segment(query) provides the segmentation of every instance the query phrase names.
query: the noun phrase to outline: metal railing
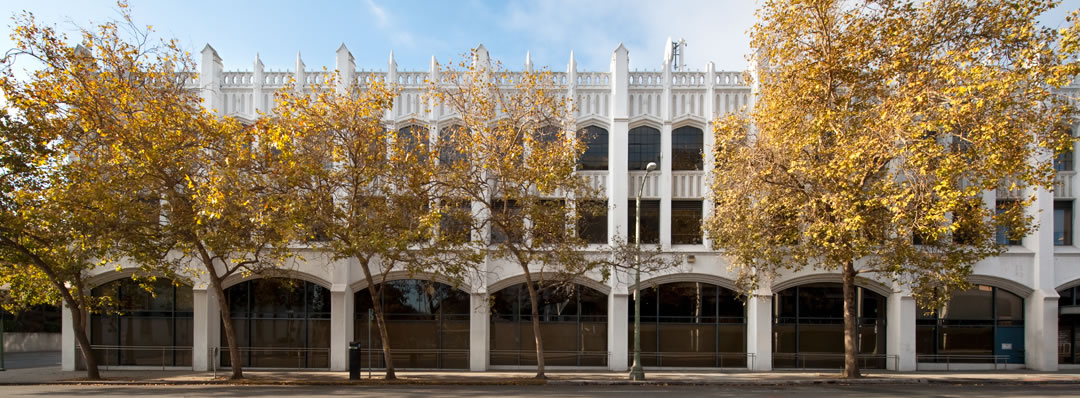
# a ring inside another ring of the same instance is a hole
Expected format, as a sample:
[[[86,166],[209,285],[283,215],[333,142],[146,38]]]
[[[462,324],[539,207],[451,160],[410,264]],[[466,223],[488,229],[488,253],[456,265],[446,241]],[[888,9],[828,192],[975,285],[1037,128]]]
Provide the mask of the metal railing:
[[[780,368],[810,369],[815,368],[834,368],[833,362],[839,363],[842,368],[845,354],[841,353],[773,353],[773,368]],[[899,369],[899,355],[877,354],[858,354],[856,358],[861,369],[888,369],[888,362],[893,362],[893,369]],[[794,366],[777,366],[778,361],[792,361]],[[809,361],[811,366],[806,366]]]
[[[756,358],[756,353],[718,352],[640,352],[643,366],[650,367],[693,367],[727,369],[753,369]],[[632,350],[628,355],[628,364],[633,365],[633,355]]]
[[[108,345],[90,345],[91,350],[95,355],[100,369],[107,370],[118,367],[122,368],[139,367],[159,367],[163,370],[176,367],[191,368],[192,364],[192,347],[188,346],[130,346]],[[75,349],[85,367],[85,359],[80,346],[76,344]],[[152,356],[148,357],[140,354],[155,354],[159,354],[160,359],[156,359]],[[186,357],[177,356],[182,353],[187,353]],[[129,359],[132,363],[123,363]],[[125,356],[125,352],[130,354]],[[183,364],[177,362],[184,362]]]
[[[999,365],[1008,365],[1008,361],[1011,355],[971,354],[920,354],[916,356],[916,371],[920,370],[920,364],[945,364],[945,370],[949,371],[952,364],[963,364],[967,365],[974,364],[987,364],[992,363],[994,370],[999,370]]]
[[[243,366],[247,368],[280,369],[311,369],[330,370],[330,348],[278,347],[239,347],[240,354],[248,363]],[[229,367],[221,365],[222,355],[228,355],[229,347],[215,347],[209,348],[215,377],[220,366],[222,370]],[[325,359],[325,366],[311,366],[312,359],[317,361]],[[256,359],[266,362],[261,364],[256,363]],[[294,358],[297,366],[291,366]]]
[[[545,366],[607,366],[609,362],[610,352],[604,351],[562,351],[544,350]],[[489,359],[492,365],[497,366],[529,366],[536,364],[535,350],[531,351],[525,350],[489,350]],[[497,358],[512,358],[515,363],[511,364],[503,363],[497,363]]]

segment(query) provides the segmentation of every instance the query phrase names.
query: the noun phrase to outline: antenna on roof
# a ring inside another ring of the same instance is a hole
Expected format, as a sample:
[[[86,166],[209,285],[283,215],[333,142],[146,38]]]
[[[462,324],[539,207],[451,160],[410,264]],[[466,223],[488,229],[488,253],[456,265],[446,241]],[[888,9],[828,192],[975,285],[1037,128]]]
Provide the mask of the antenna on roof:
[[[674,71],[678,71],[685,70],[685,54],[684,52],[687,45],[685,39],[681,38],[678,42],[672,41],[671,43],[672,63],[672,67]]]

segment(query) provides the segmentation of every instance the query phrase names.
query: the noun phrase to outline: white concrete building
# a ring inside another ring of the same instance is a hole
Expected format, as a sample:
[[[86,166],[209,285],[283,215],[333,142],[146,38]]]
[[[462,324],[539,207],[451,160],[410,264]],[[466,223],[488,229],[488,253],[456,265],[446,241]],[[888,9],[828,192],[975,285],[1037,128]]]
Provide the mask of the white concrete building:
[[[711,170],[712,119],[752,103],[752,93],[738,72],[716,71],[710,62],[703,71],[673,70],[671,54],[641,57],[637,64],[658,68],[650,71],[631,70],[630,53],[621,45],[613,51],[609,71],[579,71],[571,53],[566,71],[555,73],[577,105],[576,123],[605,137],[591,148],[594,166],[580,172],[605,188],[610,206],[604,238],[610,240],[631,230],[632,198],[643,178],[642,166],[650,160],[663,160],[644,186],[643,238],[687,257],[680,271],[643,277],[643,286],[658,286],[643,293],[643,355],[646,367],[748,368],[758,370],[788,367],[839,368],[842,349],[839,275],[809,271],[783,276],[756,292],[745,306],[733,297],[733,277],[725,261],[700,234],[683,227],[699,223],[709,212],[706,170]],[[902,370],[1013,367],[1046,370],[1080,366],[1080,249],[1072,231],[1076,230],[1073,156],[1064,157],[1053,191],[1040,191],[1033,213],[1042,227],[1010,248],[1007,254],[978,263],[971,281],[979,286],[954,298],[947,319],[923,318],[905,288],[865,279],[860,282],[860,347],[866,367]],[[520,268],[490,261],[485,274],[456,288],[407,280],[405,274],[392,274],[388,309],[399,368],[467,368],[475,371],[533,365],[531,330],[521,326]],[[285,291],[271,284],[235,278],[225,281],[248,366],[346,369],[349,341],[367,343],[367,288],[357,263],[329,260],[329,255],[298,246],[305,259],[291,271],[302,288]],[[95,294],[116,295],[128,310],[120,316],[93,316],[90,337],[106,365],[183,367],[201,370],[223,366],[214,350],[223,346],[217,306],[205,280],[180,289],[163,285],[155,300],[129,287],[125,271],[104,270],[94,277]],[[633,292],[626,277],[603,282],[585,277],[573,296],[548,294],[544,312],[548,365],[627,370],[628,364]],[[251,71],[224,71],[218,53],[208,45],[203,51],[198,83],[206,105],[221,114],[251,121],[272,107],[273,94],[292,77],[300,87],[318,82],[322,73],[307,69],[298,55],[293,71],[267,71],[257,57]],[[349,80],[374,78],[396,83],[402,90],[385,122],[394,129],[418,125],[436,133],[451,124],[445,108],[428,109],[421,97],[425,79],[435,73],[435,59],[428,71],[402,71],[391,56],[385,70],[358,70],[347,48],[340,46],[335,67]],[[70,328],[63,328],[63,368],[75,369],[79,355]],[[998,193],[989,192],[984,203],[995,206]],[[527,56],[523,68],[533,67]]]

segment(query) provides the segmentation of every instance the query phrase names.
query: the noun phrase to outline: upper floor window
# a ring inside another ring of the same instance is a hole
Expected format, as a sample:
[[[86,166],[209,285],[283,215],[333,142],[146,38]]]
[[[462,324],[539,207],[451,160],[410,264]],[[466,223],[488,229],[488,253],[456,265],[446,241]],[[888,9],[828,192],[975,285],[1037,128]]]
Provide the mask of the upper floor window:
[[[587,242],[593,244],[603,244],[608,242],[607,232],[608,222],[608,210],[606,201],[594,201],[596,202],[583,203],[579,204],[578,209],[580,216],[577,227],[578,236]]]
[[[1054,201],[1054,246],[1068,246],[1073,244],[1072,236],[1073,218],[1073,201],[1070,200]]]
[[[671,236],[673,244],[702,244],[702,229],[703,203],[699,200],[678,200],[671,202],[672,213],[671,224]]]
[[[659,167],[661,151],[661,140],[660,131],[654,128],[646,126],[641,126],[629,130],[628,151],[628,162],[629,170],[644,170],[646,166],[649,162],[656,162]]]
[[[1060,154],[1055,158],[1053,166],[1056,171],[1074,171],[1074,150],[1070,150]]]
[[[660,215],[660,200],[641,200],[640,218],[641,220],[641,243],[650,243],[654,244],[659,243]],[[636,213],[635,200],[628,200],[628,220],[627,224],[629,229],[627,235],[630,243],[635,243],[636,237],[635,211]]]
[[[590,126],[581,130],[580,137],[586,142],[586,149],[579,159],[578,166],[578,170],[608,170],[608,147],[609,139],[607,130],[600,127]]]
[[[438,149],[439,163],[444,165],[448,164],[452,164],[465,159],[464,153],[462,149],[460,140],[464,139],[464,127],[457,125],[453,125],[440,129],[439,134],[439,144]]]
[[[695,127],[686,126],[672,130],[672,170],[703,170],[703,134],[702,130]]]
[[[997,244],[1004,245],[1021,245],[1022,243],[1021,237],[1013,235],[1012,229],[1005,225],[999,225],[996,230],[995,239]],[[996,200],[996,214],[1001,215],[1015,206],[1019,206],[1019,202],[1015,200]]]
[[[429,141],[427,128],[416,125],[409,125],[398,130],[396,140],[404,152],[403,154],[420,162],[426,162],[428,142]]]

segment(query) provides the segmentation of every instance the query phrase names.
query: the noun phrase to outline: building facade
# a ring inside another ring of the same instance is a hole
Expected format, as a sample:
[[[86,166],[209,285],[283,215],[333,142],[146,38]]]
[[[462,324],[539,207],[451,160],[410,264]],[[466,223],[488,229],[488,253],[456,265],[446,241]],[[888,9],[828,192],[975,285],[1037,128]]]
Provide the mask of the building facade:
[[[737,72],[716,71],[710,62],[703,71],[673,70],[671,53],[664,56],[658,71],[631,71],[629,53],[621,44],[613,53],[609,71],[579,71],[571,53],[566,71],[554,73],[576,105],[577,126],[593,133],[580,174],[605,191],[610,209],[606,219],[596,220],[596,250],[633,230],[633,198],[643,188],[642,241],[684,256],[684,263],[668,273],[642,276],[642,348],[645,367],[770,370],[776,368],[838,368],[842,366],[842,297],[839,274],[810,270],[785,274],[761,287],[745,302],[737,299],[727,261],[700,231],[701,221],[709,216],[711,204],[706,194],[713,141],[711,120],[753,104],[752,89]],[[976,288],[956,295],[945,310],[929,316],[918,309],[907,288],[869,278],[859,279],[859,352],[863,367],[905,371],[937,369],[1014,368],[1049,370],[1080,366],[1080,247],[1074,237],[1075,168],[1072,153],[1057,159],[1058,172],[1053,191],[1039,191],[1031,213],[1042,227],[1020,241],[1010,241],[1008,253],[979,262],[971,279]],[[536,360],[521,270],[514,264],[489,259],[481,274],[456,285],[428,276],[391,272],[383,292],[397,367],[484,370],[534,366]],[[246,367],[347,369],[349,342],[377,348],[380,343],[368,316],[371,300],[359,265],[298,244],[303,259],[289,267],[290,280],[232,278],[224,282]],[[128,277],[133,270],[101,270],[91,280],[95,294],[116,297],[121,314],[90,316],[91,341],[103,365],[177,367],[205,370],[228,366],[217,303],[207,281],[196,278],[192,286],[159,285],[154,296],[134,287]],[[632,279],[586,275],[569,291],[542,291],[541,320],[548,366],[628,370],[634,302]],[[299,89],[321,82],[322,73],[306,69],[299,55],[293,71],[267,71],[257,57],[251,71],[224,71],[218,53],[208,45],[203,51],[199,80],[193,83],[208,107],[223,115],[250,121],[273,107],[273,93],[291,83]],[[337,50],[336,67],[347,81],[385,80],[402,89],[384,123],[392,129],[425,128],[435,137],[455,121],[445,108],[431,107],[421,99],[426,80],[437,76],[435,59],[427,71],[400,71],[391,54],[386,70],[359,70],[344,44]],[[70,327],[63,328],[63,368],[75,369],[81,361]],[[1010,199],[1007,192],[986,192],[984,202],[988,207]],[[657,161],[659,169],[645,179],[644,164]],[[534,68],[527,56],[524,69]]]

